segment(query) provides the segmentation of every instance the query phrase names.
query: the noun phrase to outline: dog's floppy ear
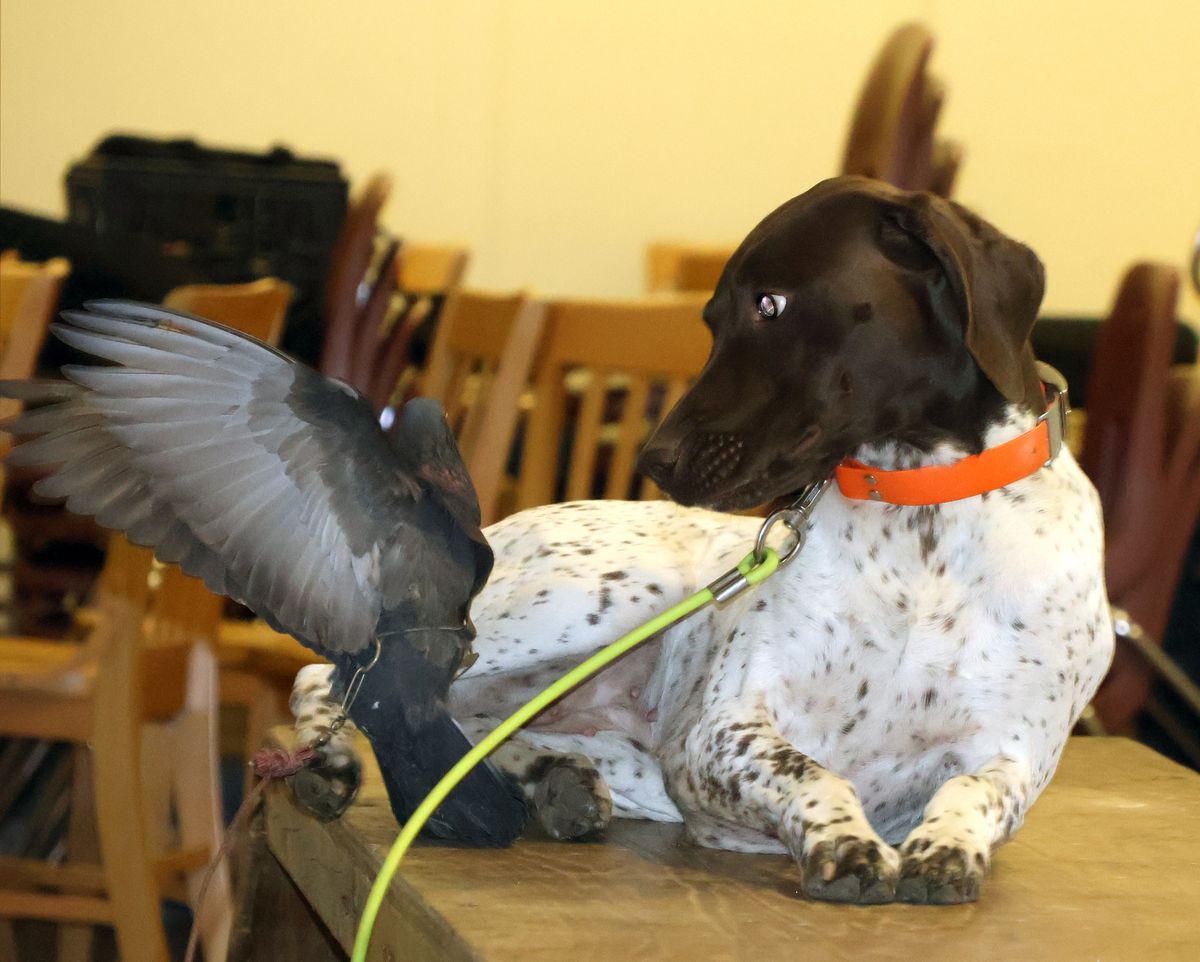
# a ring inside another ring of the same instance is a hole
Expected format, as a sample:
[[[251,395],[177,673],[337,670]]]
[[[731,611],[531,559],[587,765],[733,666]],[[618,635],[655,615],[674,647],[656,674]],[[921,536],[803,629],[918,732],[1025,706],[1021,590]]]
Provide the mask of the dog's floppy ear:
[[[1040,387],[1029,337],[1044,293],[1044,269],[1038,257],[1026,246],[1010,238],[962,206],[927,194],[913,194],[906,205],[914,216],[920,236],[939,261],[961,313],[965,343],[983,373],[1008,401],[1036,408],[1040,403]]]

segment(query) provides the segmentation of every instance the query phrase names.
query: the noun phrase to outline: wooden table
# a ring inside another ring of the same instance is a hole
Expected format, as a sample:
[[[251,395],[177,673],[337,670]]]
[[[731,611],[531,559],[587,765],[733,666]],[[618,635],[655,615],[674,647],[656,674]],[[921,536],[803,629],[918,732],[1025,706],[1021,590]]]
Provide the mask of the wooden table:
[[[603,843],[567,844],[531,837],[504,851],[473,851],[421,844],[407,856],[380,914],[372,944],[372,959],[450,962],[575,960],[751,960],[922,960],[1193,960],[1200,959],[1200,777],[1127,739],[1072,739],[1057,776],[1014,841],[1000,851],[979,903],[952,907],[894,905],[863,907],[816,903],[801,897],[796,866],[786,857],[741,855],[700,849],[686,842],[680,826],[618,820]],[[367,891],[397,828],[372,765],[360,797],[341,820],[323,825],[296,807],[284,785],[271,786],[265,817],[269,870],[286,872],[260,892],[251,927],[258,957],[303,960],[336,958],[350,946]],[[299,894],[306,905],[286,907]]]

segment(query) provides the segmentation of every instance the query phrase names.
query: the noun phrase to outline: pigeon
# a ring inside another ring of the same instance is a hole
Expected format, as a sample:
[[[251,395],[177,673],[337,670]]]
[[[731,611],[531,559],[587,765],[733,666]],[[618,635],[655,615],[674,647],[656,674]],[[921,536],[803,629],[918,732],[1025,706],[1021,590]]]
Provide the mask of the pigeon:
[[[9,433],[28,438],[8,455],[10,464],[50,469],[34,490],[154,551],[160,562],[174,563],[333,663],[333,692],[340,697],[351,683],[361,683],[348,714],[372,743],[395,815],[402,824],[445,772],[471,747],[446,709],[446,694],[475,637],[468,607],[491,573],[493,555],[482,532],[476,495],[440,404],[427,398],[411,400],[386,432],[361,394],[249,336],[201,318],[151,305],[122,301],[92,301],[82,310],[65,311],[50,330],[69,347],[109,363],[65,365],[65,381],[3,382],[0,395],[26,400],[28,410],[3,426]],[[496,847],[510,844],[526,824],[526,805],[513,783],[487,763],[475,768],[429,820],[427,833],[466,845]]]

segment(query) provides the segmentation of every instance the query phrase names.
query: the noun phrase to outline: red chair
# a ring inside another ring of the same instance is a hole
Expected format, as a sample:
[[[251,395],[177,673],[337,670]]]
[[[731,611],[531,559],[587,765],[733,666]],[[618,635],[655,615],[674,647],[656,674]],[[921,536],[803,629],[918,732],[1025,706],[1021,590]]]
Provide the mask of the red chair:
[[[1080,462],[1100,493],[1106,525],[1106,572],[1111,603],[1127,612],[1151,639],[1162,639],[1181,575],[1183,559],[1200,516],[1200,366],[1171,364],[1176,339],[1179,274],[1173,267],[1144,263],[1133,266],[1123,278],[1114,306],[1098,337],[1088,392],[1087,419]],[[1109,730],[1126,726],[1146,702],[1154,675],[1150,663],[1134,644],[1121,644],[1094,706]],[[1149,658],[1157,662],[1163,657],[1154,652]]]
[[[392,243],[370,278],[379,216],[391,192],[391,181],[386,175],[378,174],[369,180],[361,195],[351,204],[335,244],[325,288],[325,335],[319,367],[322,373],[344,380],[370,398],[375,392],[375,371],[385,363],[389,348],[382,326],[397,285],[396,273],[397,243]]]
[[[908,190],[926,190],[949,197],[963,156],[961,146],[953,141],[935,139],[935,129],[945,93],[943,83],[926,71],[934,43],[933,35],[921,24],[911,23],[900,26],[884,44],[869,71],[854,112],[840,172],[879,179]]]

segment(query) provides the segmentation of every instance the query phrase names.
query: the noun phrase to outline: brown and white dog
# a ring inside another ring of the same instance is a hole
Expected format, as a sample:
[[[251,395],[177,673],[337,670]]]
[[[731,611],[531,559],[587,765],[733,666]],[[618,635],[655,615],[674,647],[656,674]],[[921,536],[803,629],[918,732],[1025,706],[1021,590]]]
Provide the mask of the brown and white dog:
[[[852,482],[833,486],[815,507],[804,551],[786,569],[723,609],[712,608],[646,644],[553,707],[493,757],[520,783],[550,832],[568,838],[601,828],[612,815],[683,822],[699,844],[748,851],[791,851],[811,897],[846,901],[956,902],[976,899],[993,850],[1013,834],[1054,772],[1069,732],[1105,673],[1114,646],[1103,577],[1101,514],[1095,493],[1065,447],[1009,480],[965,497],[928,468],[972,465],[972,457],[1038,431],[1047,408],[1028,338],[1043,291],[1042,267],[1033,253],[956,204],[857,178],[837,178],[818,185],[770,214],[735,251],[703,316],[715,339],[708,366],[647,445],[642,468],[678,502],[553,504],[513,516],[487,530],[497,567],[474,606],[479,660],[451,689],[451,709],[474,739],[568,668],[729,568],[746,554],[760,522],[722,513],[790,494],[849,463],[878,495],[854,494]],[[331,711],[323,669],[305,669],[293,699],[311,737]],[[924,503],[890,503],[883,476],[934,479]],[[349,742],[339,737],[327,751],[350,770]]]

